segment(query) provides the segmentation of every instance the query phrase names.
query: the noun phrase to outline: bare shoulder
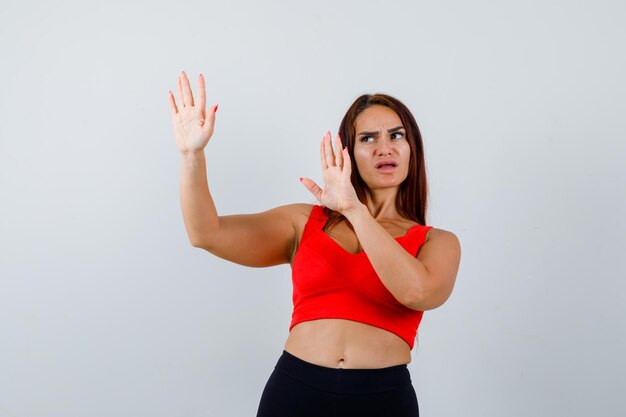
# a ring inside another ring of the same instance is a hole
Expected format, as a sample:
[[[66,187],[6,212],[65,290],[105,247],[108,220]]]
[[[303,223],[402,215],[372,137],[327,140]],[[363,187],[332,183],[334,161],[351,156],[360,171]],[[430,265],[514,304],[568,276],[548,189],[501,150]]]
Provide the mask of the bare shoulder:
[[[290,217],[294,230],[294,237],[291,248],[289,258],[289,263],[292,265],[296,253],[299,247],[304,230],[307,222],[314,207],[314,204],[304,203],[293,203],[282,207]]]
[[[220,216],[220,226],[231,226],[231,224],[240,224],[244,222],[250,223],[256,227],[264,228],[277,227],[285,228],[288,224],[293,230],[297,230],[302,221],[307,219],[313,207],[313,204],[299,203],[292,203],[273,207],[263,212],[252,214],[240,214]]]
[[[292,203],[289,204],[278,206],[268,211],[267,213],[272,213],[272,219],[287,219],[291,226],[294,232],[292,245],[297,247],[307,221],[314,206],[313,204],[303,203]]]
[[[280,206],[275,209],[280,211],[286,216],[288,216],[296,230],[302,229],[306,223],[314,206],[313,204],[305,203],[294,203]]]
[[[453,232],[446,230],[432,227],[427,233],[426,239],[421,249],[431,248],[429,249],[452,251],[460,253],[460,242],[457,236]]]
[[[303,215],[308,218],[314,206],[314,204],[306,203],[294,203],[283,207],[289,207],[289,208],[297,217],[299,216],[303,216]]]
[[[296,242],[299,243],[301,237],[306,224],[309,218],[314,207],[314,204],[304,203],[296,203],[290,205],[291,215],[292,220],[296,233]]]
[[[454,233],[443,229],[433,228],[429,230],[426,241],[419,250],[417,258],[423,263],[428,275],[428,289],[425,293],[426,295],[418,302],[418,309],[424,310],[428,310],[436,308],[443,304],[449,297],[453,289],[460,265],[461,249],[459,240]]]
[[[450,231],[443,229],[433,227],[428,231],[427,236],[427,240],[431,239],[432,238],[438,238],[442,239],[449,238],[447,239],[453,238],[457,238],[456,234],[451,231]]]

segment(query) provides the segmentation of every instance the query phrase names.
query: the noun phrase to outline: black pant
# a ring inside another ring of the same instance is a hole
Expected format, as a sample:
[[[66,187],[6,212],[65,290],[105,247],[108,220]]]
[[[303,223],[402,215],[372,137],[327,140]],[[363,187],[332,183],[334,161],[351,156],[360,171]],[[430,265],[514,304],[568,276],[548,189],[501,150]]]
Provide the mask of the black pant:
[[[349,369],[324,367],[307,362],[283,350],[281,355],[263,391],[258,410],[257,417],[376,417],[419,417],[417,398],[410,377],[407,365],[399,365],[377,369]]]

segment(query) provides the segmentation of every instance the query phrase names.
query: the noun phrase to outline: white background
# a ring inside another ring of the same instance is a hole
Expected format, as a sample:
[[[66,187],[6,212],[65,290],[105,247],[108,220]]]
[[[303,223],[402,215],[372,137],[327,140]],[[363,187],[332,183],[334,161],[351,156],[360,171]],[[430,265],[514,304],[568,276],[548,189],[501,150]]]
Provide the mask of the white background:
[[[0,14],[0,417],[159,417],[254,416],[262,390],[284,346],[291,316],[291,281],[289,265],[258,270],[230,263],[188,245],[178,200],[179,156],[174,144],[167,95],[184,69],[195,87],[199,71],[206,75],[208,104],[219,103],[216,131],[206,150],[209,182],[219,214],[251,213],[294,202],[316,202],[297,179],[305,175],[321,182],[318,143],[327,129],[334,133],[350,103],[361,93],[384,92],[398,97],[413,111],[424,137],[431,202],[427,223],[456,233],[462,244],[462,262],[453,296],[442,307],[425,313],[410,369],[422,414],[429,417],[480,416],[616,416],[625,415],[626,351],[625,299],[626,67],[626,7],[622,1],[295,1],[165,1],[123,2],[45,1],[2,2]]]

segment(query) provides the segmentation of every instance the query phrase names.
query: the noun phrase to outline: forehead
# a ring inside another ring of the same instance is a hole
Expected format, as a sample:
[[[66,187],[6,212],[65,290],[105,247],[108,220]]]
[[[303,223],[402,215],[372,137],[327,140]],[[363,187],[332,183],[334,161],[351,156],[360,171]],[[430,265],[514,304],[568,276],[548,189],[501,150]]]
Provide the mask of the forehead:
[[[398,126],[403,126],[399,116],[391,109],[385,106],[379,105],[375,105],[366,109],[359,114],[355,120],[355,129],[357,134],[362,131],[372,131],[381,129],[389,129]]]

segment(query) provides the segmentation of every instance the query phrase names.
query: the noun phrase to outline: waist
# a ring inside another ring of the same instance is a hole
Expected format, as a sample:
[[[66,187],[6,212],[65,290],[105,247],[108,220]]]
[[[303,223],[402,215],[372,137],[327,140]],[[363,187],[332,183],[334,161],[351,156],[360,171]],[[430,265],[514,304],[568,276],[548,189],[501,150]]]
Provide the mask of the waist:
[[[290,330],[301,323],[314,320],[336,318],[358,323],[365,323],[376,329],[383,329],[398,336],[408,344],[410,350],[412,350],[417,331],[423,315],[423,311],[412,310],[398,303],[394,304],[384,303],[366,299],[357,292],[346,292],[327,293],[322,297],[294,298],[294,308],[290,325]]]
[[[409,345],[402,339],[389,331],[363,323],[342,319],[318,319],[299,323],[293,327],[285,344],[285,351],[307,362],[329,368],[362,369],[373,369],[399,365],[405,365],[411,362],[411,358]]]
[[[346,394],[366,394],[386,391],[395,389],[411,383],[410,374],[406,364],[376,369],[338,369],[326,367],[307,362],[284,350],[275,367],[275,371],[283,373],[299,381],[330,392]]]

